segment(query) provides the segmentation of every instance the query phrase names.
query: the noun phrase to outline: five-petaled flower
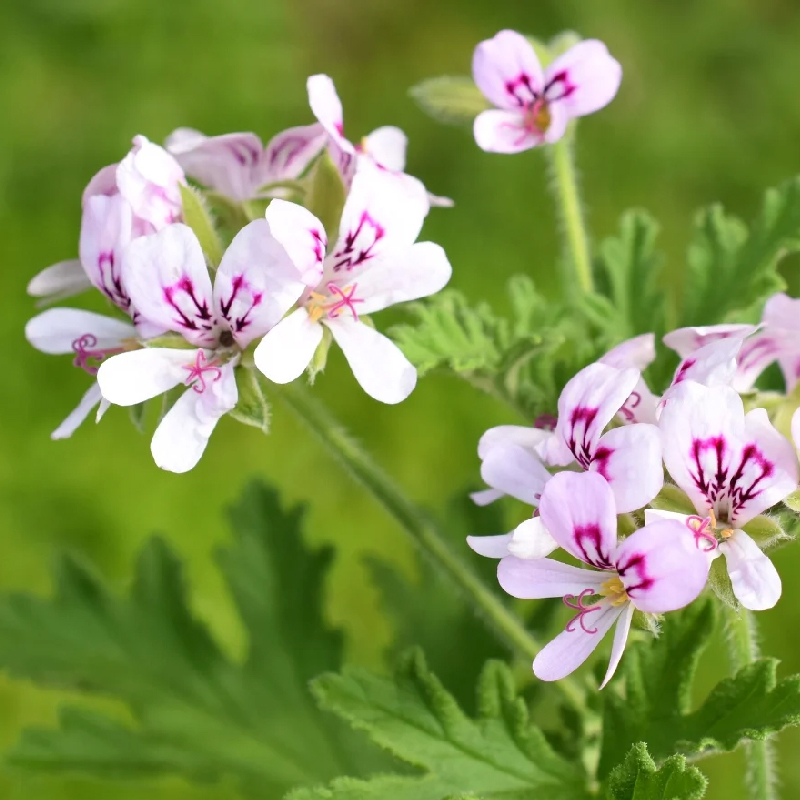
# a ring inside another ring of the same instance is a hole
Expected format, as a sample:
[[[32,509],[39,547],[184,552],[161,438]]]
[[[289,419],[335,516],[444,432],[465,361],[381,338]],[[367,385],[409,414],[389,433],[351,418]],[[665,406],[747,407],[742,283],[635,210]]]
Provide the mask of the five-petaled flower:
[[[395,344],[360,318],[397,303],[427,296],[440,290],[450,278],[451,268],[442,248],[430,242],[415,243],[429,206],[422,184],[411,178],[399,182],[384,171],[366,163],[357,173],[343,210],[338,241],[327,256],[327,237],[321,222],[310,212],[294,204],[274,199],[265,214],[274,232],[304,275],[319,274],[315,287],[305,291],[298,308],[269,331],[254,352],[255,365],[272,381],[283,384],[295,380],[305,371],[323,337],[324,325],[340,346],[358,382],[370,396],[384,403],[397,403],[408,397],[416,384],[416,371]]]
[[[622,655],[635,609],[649,613],[663,613],[679,609],[696,599],[706,583],[710,562],[690,527],[676,520],[658,520],[639,529],[622,541],[617,540],[617,511],[612,490],[602,476],[596,473],[576,473],[567,471],[555,475],[545,488],[540,505],[541,522],[559,546],[595,570],[587,570],[546,558],[531,560],[508,555],[498,565],[498,580],[505,591],[519,599],[536,599],[562,597],[566,605],[577,612],[563,631],[537,655],[533,663],[534,675],[543,680],[558,680],[569,674],[584,662],[615,623],[616,627],[610,662],[601,688],[612,678]]]
[[[156,234],[136,240],[125,251],[123,273],[133,301],[147,319],[163,328],[180,334],[195,348],[185,349],[154,347],[123,353],[103,362],[97,375],[103,397],[113,404],[127,406],[140,403],[182,384],[188,388],[162,419],[151,443],[154,460],[162,468],[181,473],[192,468],[200,458],[217,421],[236,405],[238,395],[234,373],[240,351],[275,326],[307,288],[289,255],[273,235],[266,219],[251,222],[238,233],[222,258],[212,286],[203,252],[195,234],[185,225],[174,224]]]
[[[604,44],[596,40],[587,40],[580,42],[558,57],[543,70],[532,44],[522,35],[510,30],[504,30],[477,46],[473,57],[473,77],[479,89],[497,108],[483,112],[475,119],[474,133],[477,144],[486,151],[502,153],[516,153],[544,143],[553,143],[563,137],[570,119],[592,113],[607,105],[616,94],[622,75],[621,66],[608,52]]]
[[[725,557],[734,595],[746,609],[761,610],[773,607],[781,595],[781,581],[774,565],[742,528],[748,522],[786,497],[798,487],[797,457],[791,444],[771,424],[764,409],[755,409],[746,414],[740,396],[727,386],[706,387],[689,380],[675,387],[660,419],[666,468],[677,485],[688,495],[702,520],[710,520],[703,532],[720,537],[719,550]],[[717,521],[723,529],[717,535]]]

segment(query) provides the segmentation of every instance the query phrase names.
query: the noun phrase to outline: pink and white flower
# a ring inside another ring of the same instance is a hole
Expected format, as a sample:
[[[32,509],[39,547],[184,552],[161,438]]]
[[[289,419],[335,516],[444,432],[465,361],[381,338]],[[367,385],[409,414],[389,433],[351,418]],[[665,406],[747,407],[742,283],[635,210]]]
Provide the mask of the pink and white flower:
[[[622,342],[600,358],[599,362],[618,369],[634,368],[642,372],[656,359],[654,334],[648,333]],[[651,423],[657,422],[657,408],[659,399],[648,387],[642,375],[631,393],[618,412],[618,418],[625,424],[638,422]]]
[[[560,547],[594,569],[588,570],[550,559],[525,559],[508,555],[498,565],[498,579],[502,588],[515,598],[534,599],[562,597],[566,605],[577,612],[563,631],[537,655],[533,663],[534,674],[541,680],[559,680],[574,671],[590,656],[607,632],[616,624],[610,662],[601,689],[612,678],[622,656],[635,610],[651,613],[663,613],[679,609],[691,603],[701,592],[707,580],[709,564],[690,527],[674,520],[660,520],[644,526],[622,541],[617,540],[617,511],[612,490],[600,474],[564,472],[553,477],[545,489],[540,506],[541,522]]]
[[[360,162],[366,160],[389,172],[398,178],[404,178],[407,138],[401,129],[393,126],[382,126],[363,138],[360,144],[353,144],[344,134],[343,108],[331,78],[326,75],[315,75],[308,78],[307,85],[310,106],[314,115],[327,132],[329,139],[329,147],[333,161],[337,165],[348,188],[351,184]],[[452,199],[429,194],[428,198],[431,206],[453,206]]]
[[[34,347],[42,352],[56,355],[73,354],[73,365],[94,376],[103,360],[136,344],[137,330],[128,322],[87,311],[68,308],[51,308],[28,321],[25,331],[26,338]],[[53,439],[68,438],[102,401],[99,385],[94,380],[77,407],[52,434]]]
[[[575,45],[543,69],[531,43],[522,35],[510,30],[504,30],[477,46],[473,57],[473,77],[479,89],[496,108],[483,112],[475,119],[474,134],[478,146],[489,152],[516,153],[546,143],[556,142],[563,136],[571,119],[593,113],[608,104],[616,94],[622,77],[621,66],[608,52],[604,44],[596,40],[585,40]]]
[[[316,274],[315,288],[304,293],[298,308],[269,331],[254,352],[255,365],[272,381],[283,384],[298,378],[308,366],[323,337],[324,325],[342,350],[358,382],[371,397],[385,403],[397,403],[408,397],[416,384],[416,371],[396,345],[360,318],[397,303],[428,296],[442,289],[451,276],[451,267],[441,247],[429,242],[415,243],[429,206],[423,186],[414,179],[394,180],[391,175],[370,165],[358,171],[343,210],[338,241],[327,256],[327,236],[321,222],[304,208],[276,199],[268,206],[265,217],[303,275]]]
[[[742,400],[735,390],[727,386],[707,387],[691,381],[684,381],[673,390],[660,419],[666,468],[675,482],[687,495],[695,506],[702,531],[717,541],[717,520],[726,527],[720,533],[719,549],[725,557],[735,596],[746,609],[761,610],[773,607],[781,595],[780,577],[771,562],[742,528],[749,521],[783,499],[797,488],[798,480],[797,458],[793,447],[771,424],[764,409],[756,409],[745,414]]]
[[[255,133],[233,133],[210,137],[190,128],[178,128],[165,141],[165,147],[176,159],[187,175],[220,194],[238,202],[275,195],[278,190],[270,185],[285,181],[295,180],[301,176],[326,145],[328,138],[325,130],[319,123],[310,126],[292,127],[278,134],[265,146]]]
[[[196,465],[219,418],[235,407],[238,397],[234,371],[242,349],[274,327],[307,288],[293,262],[272,233],[267,220],[255,220],[239,232],[223,256],[212,285],[202,248],[192,230],[181,224],[174,224],[153,235],[133,241],[124,253],[123,276],[134,304],[149,321],[182,336],[194,349],[146,348],[114,356],[102,364],[97,377],[104,398],[114,405],[133,406],[183,384],[188,388],[160,422],[152,441],[152,453],[158,466],[176,472],[186,472]]]
[[[43,306],[79,294],[91,288],[92,284],[79,259],[69,259],[57,263],[43,270],[31,279],[27,287],[28,295],[38,299],[37,306]]]

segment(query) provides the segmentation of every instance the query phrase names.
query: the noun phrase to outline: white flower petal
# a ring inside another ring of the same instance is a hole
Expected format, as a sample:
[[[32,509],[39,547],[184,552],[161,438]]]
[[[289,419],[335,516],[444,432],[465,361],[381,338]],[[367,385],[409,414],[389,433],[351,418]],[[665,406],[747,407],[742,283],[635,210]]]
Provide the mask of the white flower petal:
[[[325,321],[350,366],[357,381],[368,395],[381,402],[389,404],[396,404],[406,399],[413,390],[416,384],[417,376],[415,368],[392,341],[374,329],[361,322],[343,317]]]
[[[758,547],[751,537],[742,530],[736,530],[731,538],[720,544],[719,549],[724,554],[734,594],[743,607],[752,610],[765,610],[775,606],[782,592],[781,579],[773,563]]]
[[[327,130],[320,124],[292,127],[276,135],[266,146],[263,159],[264,173],[261,177],[262,185],[285,180],[294,180],[302,175],[316,156],[323,150],[328,139]]]
[[[36,349],[49,354],[66,354],[75,352],[75,342],[88,335],[95,340],[89,349],[96,350],[105,350],[121,347],[124,340],[136,336],[136,330],[130,323],[85,310],[66,308],[51,308],[34,317],[26,324],[25,333],[27,339]]]
[[[504,492],[494,489],[487,489],[471,493],[470,497],[475,504],[479,506],[486,506],[505,496]]]
[[[507,444],[494,446],[484,459],[481,468],[481,478],[491,487],[533,506],[538,506],[545,486],[551,477],[549,473],[536,456],[528,450],[515,444]]]
[[[326,233],[320,220],[309,211],[298,204],[276,199],[266,209],[265,218],[273,237],[281,244],[294,264],[303,281],[312,288],[317,286],[322,277],[323,268],[328,242]]]
[[[532,45],[523,35],[511,30],[503,30],[490,39],[480,42],[474,50],[472,69],[475,83],[484,95],[496,106],[507,109],[514,109],[531,102],[545,87],[544,73]]]
[[[503,559],[498,566],[498,581],[505,592],[519,599],[539,599],[561,597],[571,594],[577,596],[588,589],[599,591],[602,585],[609,577],[608,573],[589,570],[569,565],[547,558],[531,560],[509,556]]]
[[[123,406],[131,406],[155,397],[184,382],[189,378],[190,373],[189,369],[196,361],[198,351],[181,349],[153,348],[126,352],[112,357],[101,364],[97,376],[103,397],[113,404]]]
[[[31,279],[27,287],[27,291],[30,296],[50,301],[54,301],[78,294],[92,287],[92,283],[82,266],[79,259],[72,259],[59,262],[43,270]]]
[[[351,142],[344,137],[343,122],[343,109],[332,79],[326,75],[319,74],[309,77],[307,81],[307,87],[309,102],[312,112],[336,144],[344,151],[353,154],[355,150]]]
[[[473,551],[482,556],[495,559],[501,559],[509,555],[508,546],[513,536],[513,533],[484,536],[468,536],[466,539],[468,545]]]
[[[93,382],[81,399],[78,405],[56,429],[52,432],[51,437],[54,440],[59,440],[70,437],[74,432],[88,416],[95,407],[100,403],[102,398],[100,389],[97,382]]]
[[[363,145],[365,154],[369,156],[378,164],[388,170],[403,173],[405,168],[407,137],[400,128],[392,126],[384,126],[375,130],[364,139]]]
[[[270,380],[279,384],[289,383],[299,377],[310,363],[316,349],[322,339],[323,333],[322,327],[319,323],[310,321],[306,308],[302,307],[297,309],[279,323],[266,334],[254,351],[254,361],[257,368]]]
[[[544,143],[544,136],[531,131],[526,125],[523,114],[518,110],[504,110],[492,109],[483,112],[476,117],[473,126],[474,137],[478,146],[486,152],[506,154],[515,154]]]
[[[625,649],[633,617],[634,607],[632,603],[627,603],[616,624],[610,659],[608,667],[603,681],[599,688],[602,690],[608,683],[615,673]]]
[[[513,532],[511,541],[508,546],[509,553],[521,559],[540,559],[549,555],[558,548],[558,544],[545,527],[540,517],[536,516],[521,523]]]

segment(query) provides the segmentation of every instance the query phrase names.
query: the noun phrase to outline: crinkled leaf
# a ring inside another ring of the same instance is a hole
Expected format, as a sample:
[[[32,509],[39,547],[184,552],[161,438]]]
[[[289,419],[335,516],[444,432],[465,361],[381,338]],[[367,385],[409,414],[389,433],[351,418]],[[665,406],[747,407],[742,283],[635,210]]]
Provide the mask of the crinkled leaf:
[[[600,322],[607,335],[618,341],[630,338],[642,333],[653,332],[659,337],[664,331],[664,293],[657,283],[665,261],[655,244],[659,225],[646,211],[627,211],[621,219],[619,234],[606,239],[600,244],[595,268],[602,297],[589,295],[589,309],[594,323]]]
[[[684,757],[678,755],[670,757],[658,768],[650,756],[644,743],[638,743],[633,746],[622,764],[616,767],[608,778],[606,791],[608,800],[699,800],[705,796],[707,780],[697,768],[687,765]]]
[[[232,774],[252,796],[273,798],[293,787],[370,767],[371,753],[353,762],[351,733],[334,718],[319,712],[306,686],[311,677],[342,664],[342,637],[321,618],[322,586],[333,553],[328,549],[310,553],[301,539],[302,509],[284,510],[274,492],[254,483],[232,513],[235,541],[219,554],[219,562],[249,637],[249,649],[242,663],[232,660],[218,645],[187,603],[181,564],[163,540],[155,539],[141,552],[130,594],[120,598],[86,567],[67,557],[58,563],[55,596],[47,600],[23,594],[0,597],[0,665],[13,675],[46,685],[109,696],[127,704],[133,721],[123,722],[83,709],[65,709],[58,729],[26,731],[8,757],[14,765],[51,771],[86,771],[102,777],[144,778],[175,772],[195,780],[210,780]]]
[[[408,306],[414,322],[394,327],[390,334],[421,374],[434,369],[444,369],[456,373],[477,387],[506,401],[527,416],[554,411],[561,386],[553,354],[566,339],[565,330],[574,322],[536,292],[533,282],[525,276],[517,276],[508,283],[513,310],[509,318],[500,317],[485,303],[470,305],[461,293],[455,290],[447,290],[426,301],[414,303]],[[570,369],[576,363],[570,360]]]
[[[410,94],[425,112],[441,123],[455,125],[470,125],[477,115],[492,106],[478,88],[470,77],[464,76],[451,77],[441,76],[428,79],[410,89]]]
[[[425,773],[420,777],[384,777],[368,781],[340,780],[323,789],[305,789],[292,793],[291,800],[358,800],[369,797],[384,800],[442,800],[465,796],[494,800],[545,797],[549,800],[586,800],[585,777],[581,762],[570,762],[557,755],[547,743],[541,731],[530,723],[525,703],[516,696],[510,671],[498,662],[488,662],[478,685],[478,716],[474,719],[467,716],[427,667],[420,651],[412,651],[404,658],[394,677],[381,677],[360,669],[346,669],[342,675],[325,675],[314,682],[314,690],[322,706],[333,711],[370,736],[377,744]]]
[[[223,251],[223,246],[214,224],[207,202],[199,190],[190,186],[180,185],[184,223],[191,228],[197,237],[205,254],[212,266],[217,267],[222,259]]]
[[[761,213],[749,230],[740,220],[726,214],[720,206],[714,206],[700,212],[696,218],[694,236],[688,252],[686,280],[681,318],[683,325],[708,325],[729,320],[753,321],[765,299],[785,285],[777,270],[779,259],[800,247],[800,178],[795,178],[776,188],[768,190]]]
[[[711,601],[697,602],[681,612],[665,615],[661,632],[657,639],[638,643],[630,648],[623,662],[622,672],[625,682],[625,696],[606,689],[604,700],[604,733],[600,763],[600,774],[605,775],[622,759],[629,748],[637,742],[646,742],[653,757],[660,761],[676,753],[693,754],[710,750],[730,750],[746,739],[763,739],[787,726],[800,723],[800,675],[776,681],[776,661],[769,659],[758,660],[741,669],[734,677],[721,680],[697,709],[691,709],[691,690],[698,659],[713,631],[714,611]]]

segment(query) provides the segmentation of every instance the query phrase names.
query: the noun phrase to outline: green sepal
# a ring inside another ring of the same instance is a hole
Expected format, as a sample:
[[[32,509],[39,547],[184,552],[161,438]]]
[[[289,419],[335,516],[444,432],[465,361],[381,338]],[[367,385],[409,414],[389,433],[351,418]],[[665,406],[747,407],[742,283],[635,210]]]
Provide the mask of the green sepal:
[[[323,326],[323,335],[321,340],[315,351],[307,370],[309,382],[313,383],[318,373],[324,370],[333,337],[330,330],[327,326]]]
[[[162,335],[142,342],[145,347],[150,348],[190,349],[197,349],[197,346],[189,342],[183,337],[176,333],[166,333]]]
[[[790,538],[780,524],[775,518],[764,515],[759,515],[742,526],[744,530],[758,545],[762,550],[771,547],[780,541]]]
[[[187,185],[180,185],[184,223],[192,229],[212,267],[217,267],[222,259],[223,251],[222,243],[214,225],[209,206],[205,198],[199,190]]]
[[[310,177],[310,190],[308,196],[307,208],[321,221],[331,244],[336,240],[346,195],[346,189],[340,172],[326,149],[316,162]]]
[[[651,507],[655,509],[690,515],[695,515],[697,512],[687,495],[680,488],[673,484],[665,483],[658,495],[651,502]]]
[[[782,501],[785,506],[796,513],[800,513],[800,490],[797,490],[788,496]]]
[[[645,743],[636,743],[622,762],[611,772],[606,785],[606,800],[699,800],[706,795],[707,780],[697,768],[687,764],[683,756],[677,755],[670,757],[658,768],[649,754]]]
[[[795,412],[800,405],[800,382],[796,388],[781,401],[773,415],[773,423],[776,429],[790,441],[793,441],[791,422]]]
[[[617,533],[619,538],[624,538],[632,534],[638,527],[636,520],[632,514],[626,514],[628,513],[618,515],[617,522]]]
[[[144,422],[146,403],[139,403],[129,407],[129,415],[132,423],[139,433],[144,433]]]
[[[234,371],[238,394],[237,406],[229,413],[233,418],[242,423],[259,429],[265,434],[269,433],[271,417],[271,411],[270,406],[265,396],[257,370],[238,366]]]
[[[459,126],[472,124],[475,117],[492,106],[476,86],[472,78],[464,76],[441,76],[428,79],[410,89],[410,94],[424,112],[440,123]]]
[[[726,605],[733,609],[738,610],[739,604],[733,591],[732,584],[728,571],[725,556],[714,559],[709,572],[708,585],[718,598]]]

